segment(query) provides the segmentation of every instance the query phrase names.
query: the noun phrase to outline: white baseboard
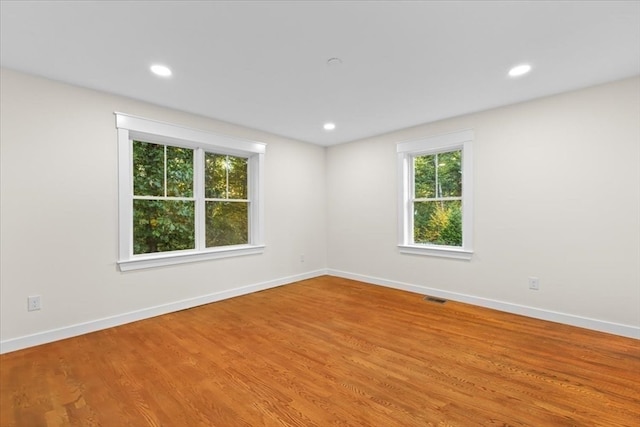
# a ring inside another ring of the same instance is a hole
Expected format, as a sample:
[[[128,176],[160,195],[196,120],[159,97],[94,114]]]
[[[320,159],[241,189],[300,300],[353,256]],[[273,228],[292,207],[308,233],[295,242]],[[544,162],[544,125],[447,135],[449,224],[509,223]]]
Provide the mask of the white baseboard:
[[[420,294],[433,296],[540,319],[633,338],[640,339],[640,327],[620,324],[500,301],[410,284],[391,280],[330,269],[322,269],[309,272],[258,283],[165,304],[103,318],[6,340],[0,342],[0,354],[61,340],[161,315],[280,286],[328,274],[333,276],[356,280]]]
[[[558,312],[501,301],[452,292],[385,279],[331,269],[327,269],[327,274],[338,277],[346,278],[420,294],[433,296],[474,305],[529,317],[604,332],[636,339],[640,339],[640,327],[615,323]]]
[[[309,272],[227,290],[147,308],[81,323],[6,340],[0,342],[0,354],[61,340],[137,321],[214,302],[260,291],[328,274],[324,269]]]

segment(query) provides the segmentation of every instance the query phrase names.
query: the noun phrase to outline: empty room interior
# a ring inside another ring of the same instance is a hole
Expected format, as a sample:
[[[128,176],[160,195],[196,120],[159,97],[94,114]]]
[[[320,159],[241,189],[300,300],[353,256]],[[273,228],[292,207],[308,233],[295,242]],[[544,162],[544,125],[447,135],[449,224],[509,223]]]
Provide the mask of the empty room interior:
[[[79,426],[637,426],[640,419],[640,1],[370,1],[239,1],[52,1],[1,1],[0,6],[0,238],[0,426]]]

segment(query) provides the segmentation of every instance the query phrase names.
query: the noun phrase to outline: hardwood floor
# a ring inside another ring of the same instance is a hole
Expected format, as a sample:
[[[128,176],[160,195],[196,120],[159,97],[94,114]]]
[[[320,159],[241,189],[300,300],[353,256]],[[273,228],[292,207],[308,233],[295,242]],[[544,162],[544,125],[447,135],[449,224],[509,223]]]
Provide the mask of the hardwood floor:
[[[307,426],[640,426],[640,341],[542,321],[452,302],[441,304],[424,301],[423,296],[326,276],[1,356],[1,426],[49,426]]]

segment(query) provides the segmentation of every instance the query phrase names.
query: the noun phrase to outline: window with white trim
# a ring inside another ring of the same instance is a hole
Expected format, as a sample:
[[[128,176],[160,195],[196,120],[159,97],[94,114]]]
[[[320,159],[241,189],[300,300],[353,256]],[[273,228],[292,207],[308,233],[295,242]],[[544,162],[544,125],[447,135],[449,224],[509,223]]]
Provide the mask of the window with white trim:
[[[399,183],[399,221],[398,228],[400,252],[407,253],[466,259],[470,259],[473,252],[472,246],[473,198],[472,144],[474,136],[472,130],[453,133],[397,144]]]
[[[119,264],[121,271],[216,258],[261,253],[264,247],[263,226],[262,171],[265,144],[238,139],[119,113],[115,113],[118,132],[119,171]]]

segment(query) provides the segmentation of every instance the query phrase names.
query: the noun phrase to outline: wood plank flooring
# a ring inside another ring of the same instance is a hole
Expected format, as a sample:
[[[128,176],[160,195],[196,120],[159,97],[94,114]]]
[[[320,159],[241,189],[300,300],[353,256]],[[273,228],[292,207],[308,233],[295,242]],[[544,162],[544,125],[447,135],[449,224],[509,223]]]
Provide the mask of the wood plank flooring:
[[[424,301],[423,296],[333,277],[326,276],[0,356],[0,419],[2,427],[79,426],[281,426],[381,426],[640,426],[640,341],[527,318],[453,302],[441,304]]]

